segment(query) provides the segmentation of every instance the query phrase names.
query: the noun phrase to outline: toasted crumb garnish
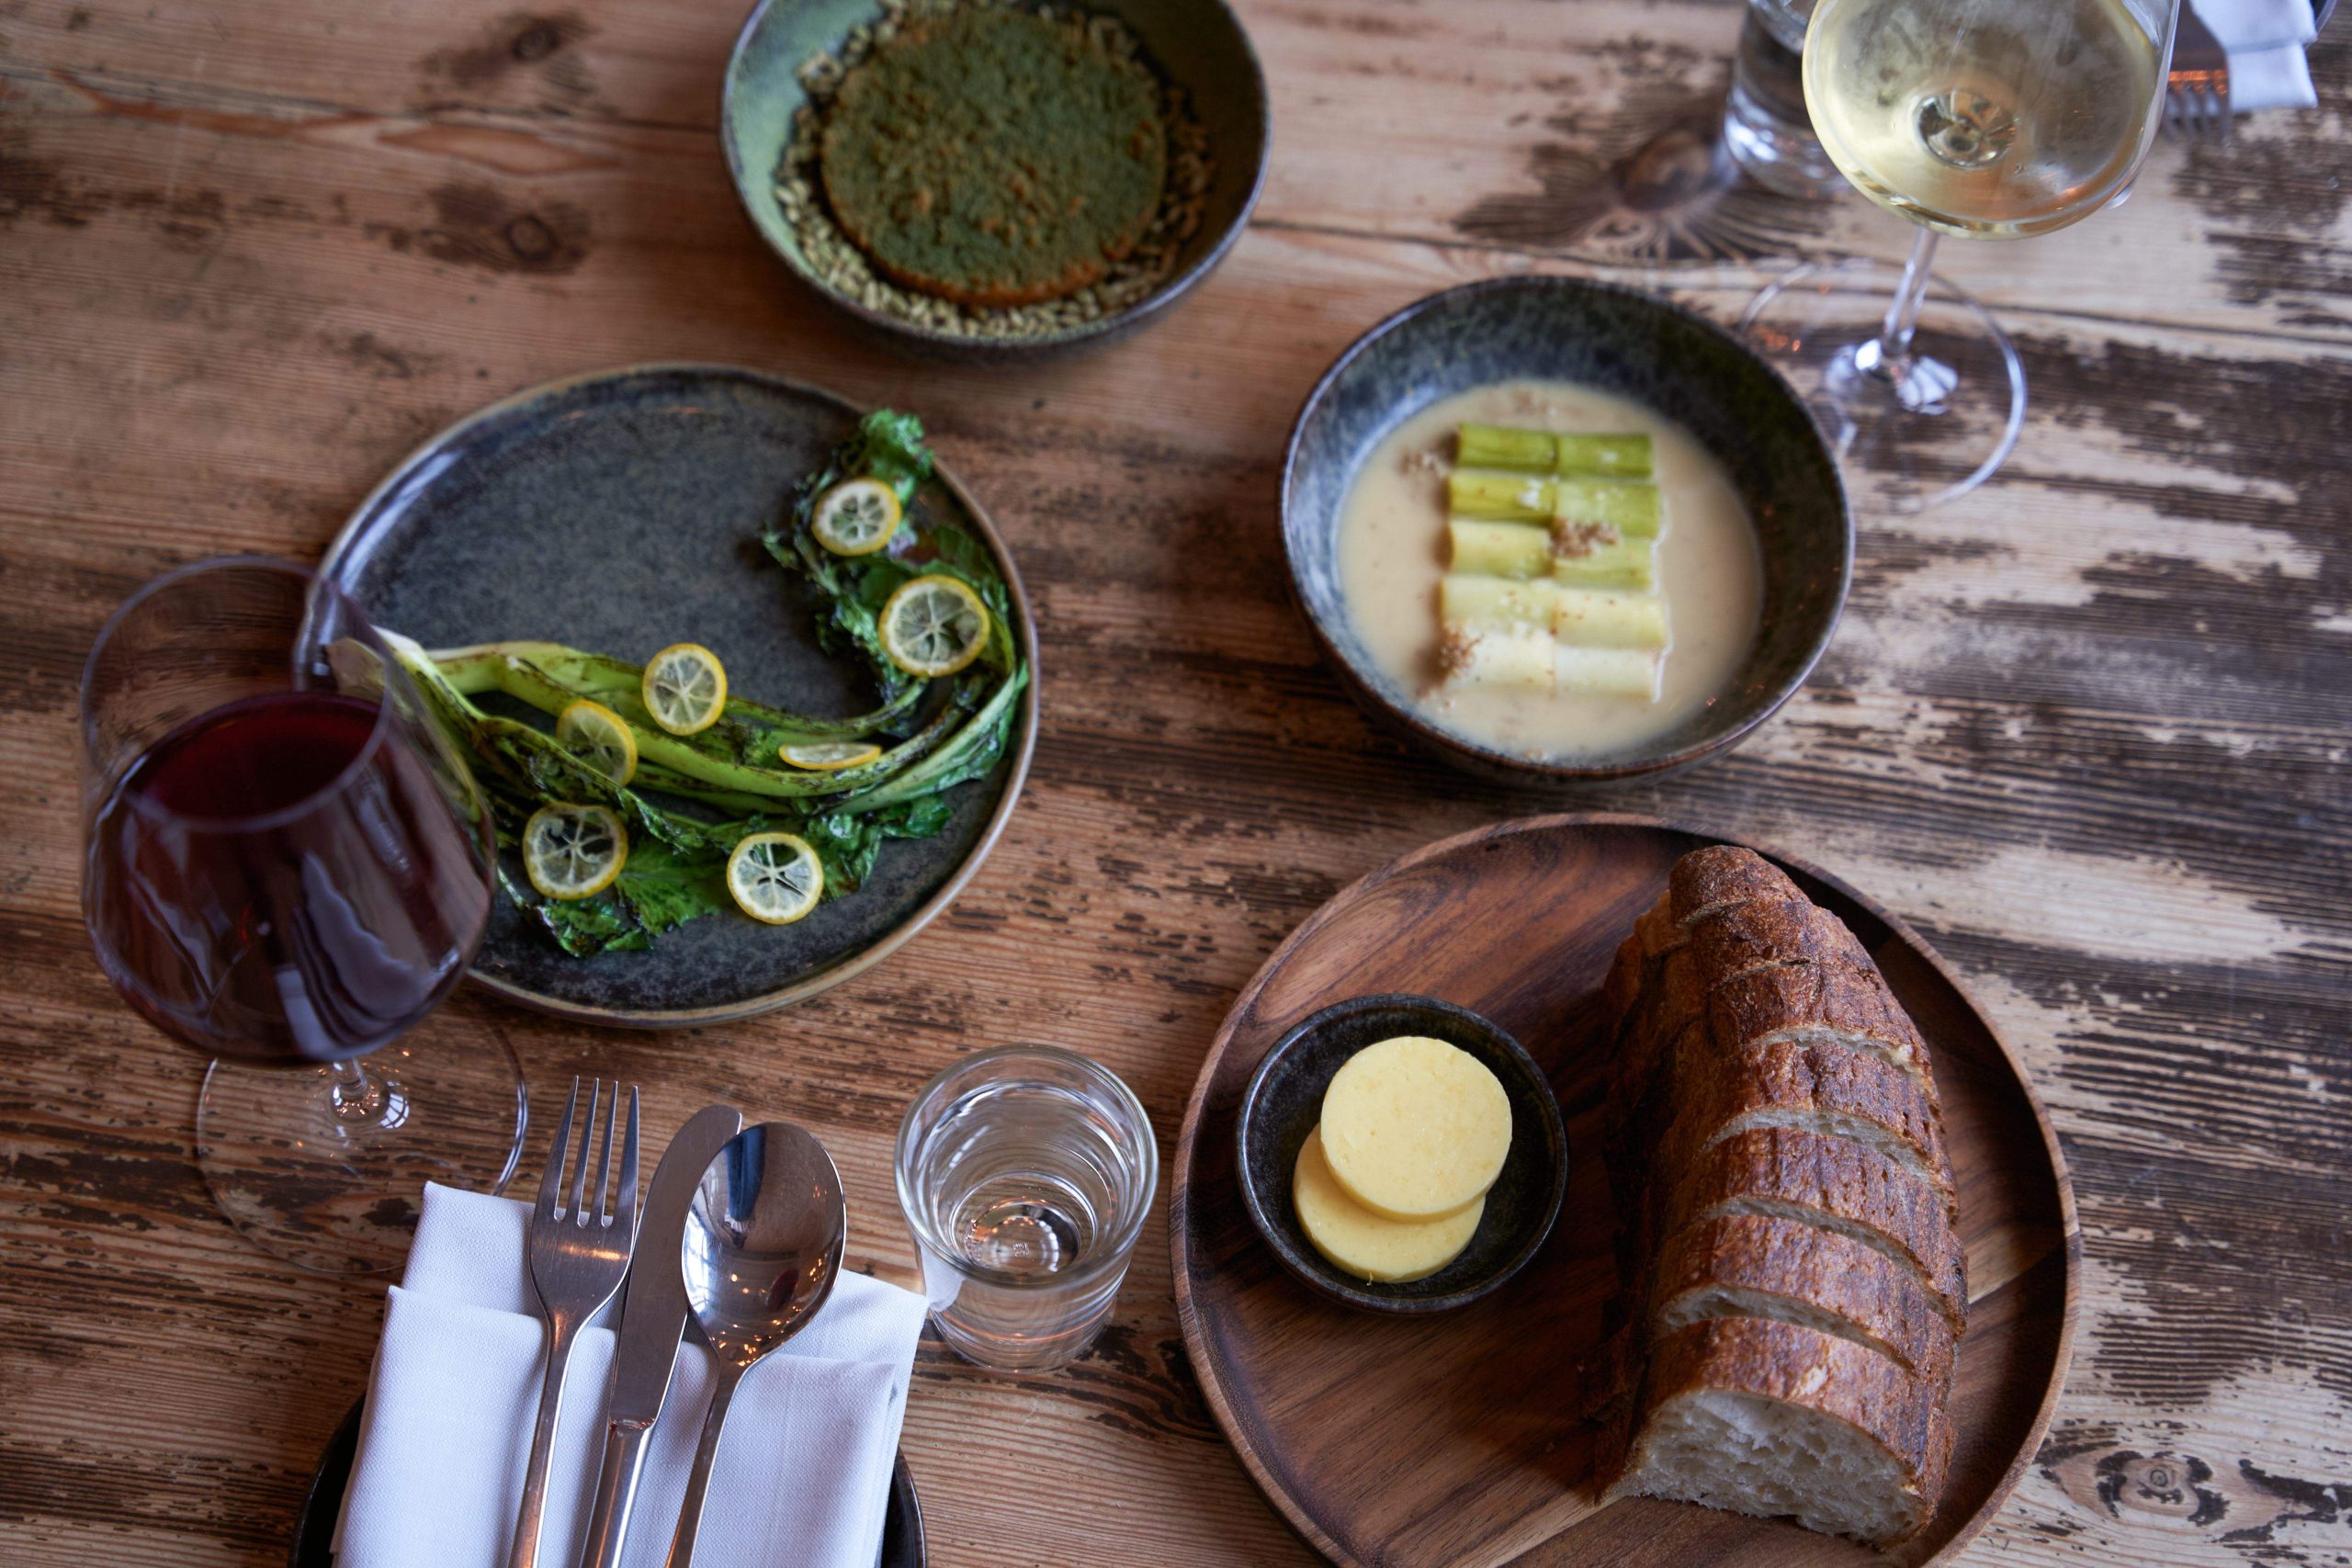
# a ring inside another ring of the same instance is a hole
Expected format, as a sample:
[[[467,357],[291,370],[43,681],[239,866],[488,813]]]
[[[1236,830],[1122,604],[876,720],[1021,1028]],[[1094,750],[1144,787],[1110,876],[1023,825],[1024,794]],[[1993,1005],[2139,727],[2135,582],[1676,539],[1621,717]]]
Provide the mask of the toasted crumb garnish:
[[[1591,522],[1579,522],[1563,518],[1555,520],[1551,526],[1551,546],[1553,554],[1557,558],[1573,558],[1589,556],[1600,547],[1616,545],[1621,539],[1620,530],[1611,525]]]
[[[1464,627],[1456,626],[1448,629],[1441,639],[1437,651],[1437,662],[1442,680],[1451,680],[1467,671],[1474,663],[1480,638],[1478,634]]]

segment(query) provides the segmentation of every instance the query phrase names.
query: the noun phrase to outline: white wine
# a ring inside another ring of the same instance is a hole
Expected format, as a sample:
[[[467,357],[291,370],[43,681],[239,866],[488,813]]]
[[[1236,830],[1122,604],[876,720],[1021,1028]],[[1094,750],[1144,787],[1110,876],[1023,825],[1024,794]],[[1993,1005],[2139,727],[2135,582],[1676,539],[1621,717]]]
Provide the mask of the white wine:
[[[1822,0],[1807,30],[1803,68],[1806,105],[1824,147],[1847,177],[1871,199],[1930,227],[1962,236],[2011,238],[2041,233],[2070,224],[2106,204],[2130,178],[2154,133],[2164,42],[2124,0]]]

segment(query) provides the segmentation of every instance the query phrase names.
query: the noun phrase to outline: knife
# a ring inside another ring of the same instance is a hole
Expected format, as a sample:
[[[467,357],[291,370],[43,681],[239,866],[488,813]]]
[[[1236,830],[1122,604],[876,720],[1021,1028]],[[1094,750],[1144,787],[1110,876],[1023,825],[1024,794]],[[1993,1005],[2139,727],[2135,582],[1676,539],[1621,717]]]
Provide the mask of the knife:
[[[649,1188],[626,1288],[622,1322],[616,1340],[606,1434],[598,1488],[586,1535],[582,1568],[614,1568],[617,1564],[653,1426],[662,1414],[690,1308],[678,1262],[687,1213],[703,1174],[744,1122],[739,1110],[715,1105],[695,1112],[670,1140]]]

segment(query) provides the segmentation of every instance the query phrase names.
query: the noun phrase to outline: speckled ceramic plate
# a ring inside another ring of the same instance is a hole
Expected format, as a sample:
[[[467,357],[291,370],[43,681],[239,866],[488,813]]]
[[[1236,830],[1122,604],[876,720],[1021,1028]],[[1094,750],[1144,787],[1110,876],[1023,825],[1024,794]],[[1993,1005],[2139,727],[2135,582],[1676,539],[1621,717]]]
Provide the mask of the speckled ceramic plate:
[[[852,428],[861,411],[829,393],[741,368],[651,365],[563,380],[525,391],[472,415],[413,454],[364,502],[327,553],[322,568],[382,625],[435,648],[507,638],[545,638],[639,660],[673,641],[695,640],[718,652],[741,694],[804,712],[850,714],[871,705],[863,672],[816,648],[809,599],[766,556],[757,539],[788,492]],[[1026,772],[1036,734],[1035,637],[1024,592],[1001,539],[977,502],[944,469],[916,505],[987,542],[1009,586],[1020,647],[1033,671],[1007,757],[989,776],[958,787],[952,824],[934,839],[888,842],[866,886],[781,929],[723,914],[667,932],[650,952],[570,958],[502,897],[472,973],[481,984],[526,1004],[584,1021],[639,1027],[695,1026],[765,1010],[813,995],[879,961],[940,912],[977,868],[1009,818]]]

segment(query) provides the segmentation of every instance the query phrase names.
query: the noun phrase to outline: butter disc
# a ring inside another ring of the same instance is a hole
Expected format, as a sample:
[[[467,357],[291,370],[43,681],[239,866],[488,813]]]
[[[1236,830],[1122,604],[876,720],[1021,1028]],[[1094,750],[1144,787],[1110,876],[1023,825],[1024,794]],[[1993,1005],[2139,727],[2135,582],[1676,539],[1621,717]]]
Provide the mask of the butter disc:
[[[1451,1043],[1427,1037],[1407,1036],[1383,1041],[1356,1054],[1340,1067],[1326,1091],[1318,1130],[1329,1166],[1339,1185],[1363,1207],[1393,1220],[1414,1222],[1446,1216],[1482,1198],[1501,1171],[1513,1132],[1510,1102],[1498,1077],[1483,1063]]]
[[[1485,1207],[1482,1197],[1453,1214],[1430,1221],[1405,1224],[1380,1216],[1354,1202],[1333,1179],[1318,1133],[1310,1133],[1295,1167],[1293,1197],[1303,1228],[1317,1251],[1338,1268],[1366,1280],[1401,1283],[1434,1273],[1457,1257],[1474,1235]]]

